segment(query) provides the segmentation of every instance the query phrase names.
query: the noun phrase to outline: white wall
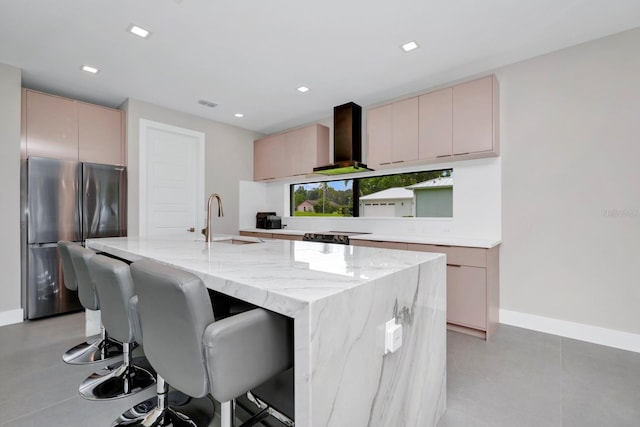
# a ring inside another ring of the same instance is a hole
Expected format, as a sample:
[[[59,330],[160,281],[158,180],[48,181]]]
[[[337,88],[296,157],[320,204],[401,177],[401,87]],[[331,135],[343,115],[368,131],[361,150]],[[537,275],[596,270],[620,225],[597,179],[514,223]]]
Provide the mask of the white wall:
[[[2,274],[0,281],[0,325],[22,322],[20,267],[20,129],[21,105],[21,71],[17,68],[0,63],[0,189],[2,208],[0,212],[0,270]]]
[[[253,140],[258,138],[260,134],[232,126],[190,115],[133,99],[129,99],[121,107],[127,114],[127,156],[129,184],[128,191],[128,223],[129,235],[138,235],[138,228],[139,147],[139,119],[142,118],[205,133],[205,201],[210,193],[219,193],[223,202],[225,216],[221,218],[214,218],[214,233],[238,234],[240,181],[253,179]]]
[[[501,96],[501,127],[503,167],[503,244],[501,250],[501,309],[634,333],[640,333],[640,167],[640,28],[506,67],[497,71]]]

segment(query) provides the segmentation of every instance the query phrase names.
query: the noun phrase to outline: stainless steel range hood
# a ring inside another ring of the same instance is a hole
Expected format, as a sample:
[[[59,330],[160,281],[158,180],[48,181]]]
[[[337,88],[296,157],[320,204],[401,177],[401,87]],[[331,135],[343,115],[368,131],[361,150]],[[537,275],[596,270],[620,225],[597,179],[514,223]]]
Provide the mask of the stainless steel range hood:
[[[362,154],[362,107],[350,101],[349,103],[334,107],[334,163],[324,166],[314,168],[314,173],[325,175],[335,175],[368,171],[370,170],[367,165],[361,162]]]

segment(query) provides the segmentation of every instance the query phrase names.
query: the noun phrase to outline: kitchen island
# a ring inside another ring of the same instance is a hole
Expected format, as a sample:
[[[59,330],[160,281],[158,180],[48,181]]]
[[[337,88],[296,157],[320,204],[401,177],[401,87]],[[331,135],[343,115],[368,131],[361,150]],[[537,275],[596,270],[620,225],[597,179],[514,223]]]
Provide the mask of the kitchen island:
[[[196,274],[211,289],[234,297],[294,319],[295,422],[298,427],[382,426],[435,426],[446,407],[446,275],[445,256],[438,254],[295,241],[265,240],[217,235],[212,243],[184,239],[131,237],[87,240],[87,247],[130,261],[150,259]],[[385,323],[394,318],[402,327],[402,345],[396,352],[385,354]]]

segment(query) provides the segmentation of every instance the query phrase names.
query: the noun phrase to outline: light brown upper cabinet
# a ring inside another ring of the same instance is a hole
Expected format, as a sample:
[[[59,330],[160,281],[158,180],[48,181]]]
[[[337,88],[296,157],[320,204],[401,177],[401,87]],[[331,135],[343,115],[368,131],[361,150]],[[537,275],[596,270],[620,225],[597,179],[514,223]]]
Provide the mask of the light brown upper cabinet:
[[[125,165],[124,117],[122,111],[29,90],[23,89],[22,139],[24,144],[24,155],[117,165]]]
[[[418,160],[419,120],[419,98],[415,97],[401,101],[392,103],[393,117],[393,121],[392,130],[393,134],[392,151],[392,163],[400,163]]]
[[[453,86],[453,142],[452,146],[454,155],[467,154],[482,152],[489,152],[497,149],[498,137],[498,105],[497,82],[494,75]]]
[[[291,131],[286,133],[286,153],[289,163],[289,170],[287,176],[301,175],[312,173],[314,167],[323,166],[330,163],[329,156],[329,128],[321,125],[313,125]]]
[[[391,104],[367,110],[367,166],[374,167],[391,164],[392,156],[393,124],[393,108]]]
[[[450,156],[452,155],[452,125],[453,109],[452,88],[446,88],[441,90],[423,95],[419,97],[419,159],[433,159]]]
[[[78,117],[76,104],[73,100],[28,90],[23,90],[23,104],[25,111],[23,129],[26,145],[26,156],[32,156],[71,160],[78,160]]]
[[[125,154],[124,137],[124,123],[122,111],[107,108],[81,102],[78,102],[78,155],[79,161],[117,165],[124,165]]]
[[[389,164],[398,164],[418,160],[419,109],[419,99],[415,97],[369,110],[367,116],[368,141],[367,152],[367,165],[374,167]]]
[[[326,126],[315,124],[309,126],[270,136],[254,141],[254,181],[266,180],[313,173],[314,167],[327,165],[329,162],[329,130]]]
[[[286,176],[286,170],[290,165],[285,157],[286,149],[286,135],[284,134],[270,136],[254,141],[254,180],[262,180],[279,178]]]
[[[403,100],[379,107],[369,109],[367,115],[367,164],[374,168],[380,167],[384,168],[403,163],[416,164],[443,161],[452,156],[457,160],[494,156],[498,155],[498,86],[494,75],[486,77]]]

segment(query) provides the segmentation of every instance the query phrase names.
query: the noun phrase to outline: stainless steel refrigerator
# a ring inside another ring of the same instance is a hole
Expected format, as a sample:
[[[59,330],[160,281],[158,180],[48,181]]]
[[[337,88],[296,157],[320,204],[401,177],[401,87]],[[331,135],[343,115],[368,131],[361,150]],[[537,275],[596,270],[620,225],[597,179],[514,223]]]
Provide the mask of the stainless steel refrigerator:
[[[22,298],[26,319],[33,319],[82,309],[76,292],[67,290],[63,282],[61,264],[57,251],[57,241],[66,240],[82,244],[88,238],[125,236],[127,232],[126,219],[126,167],[31,157],[23,165],[22,196],[23,203]]]

